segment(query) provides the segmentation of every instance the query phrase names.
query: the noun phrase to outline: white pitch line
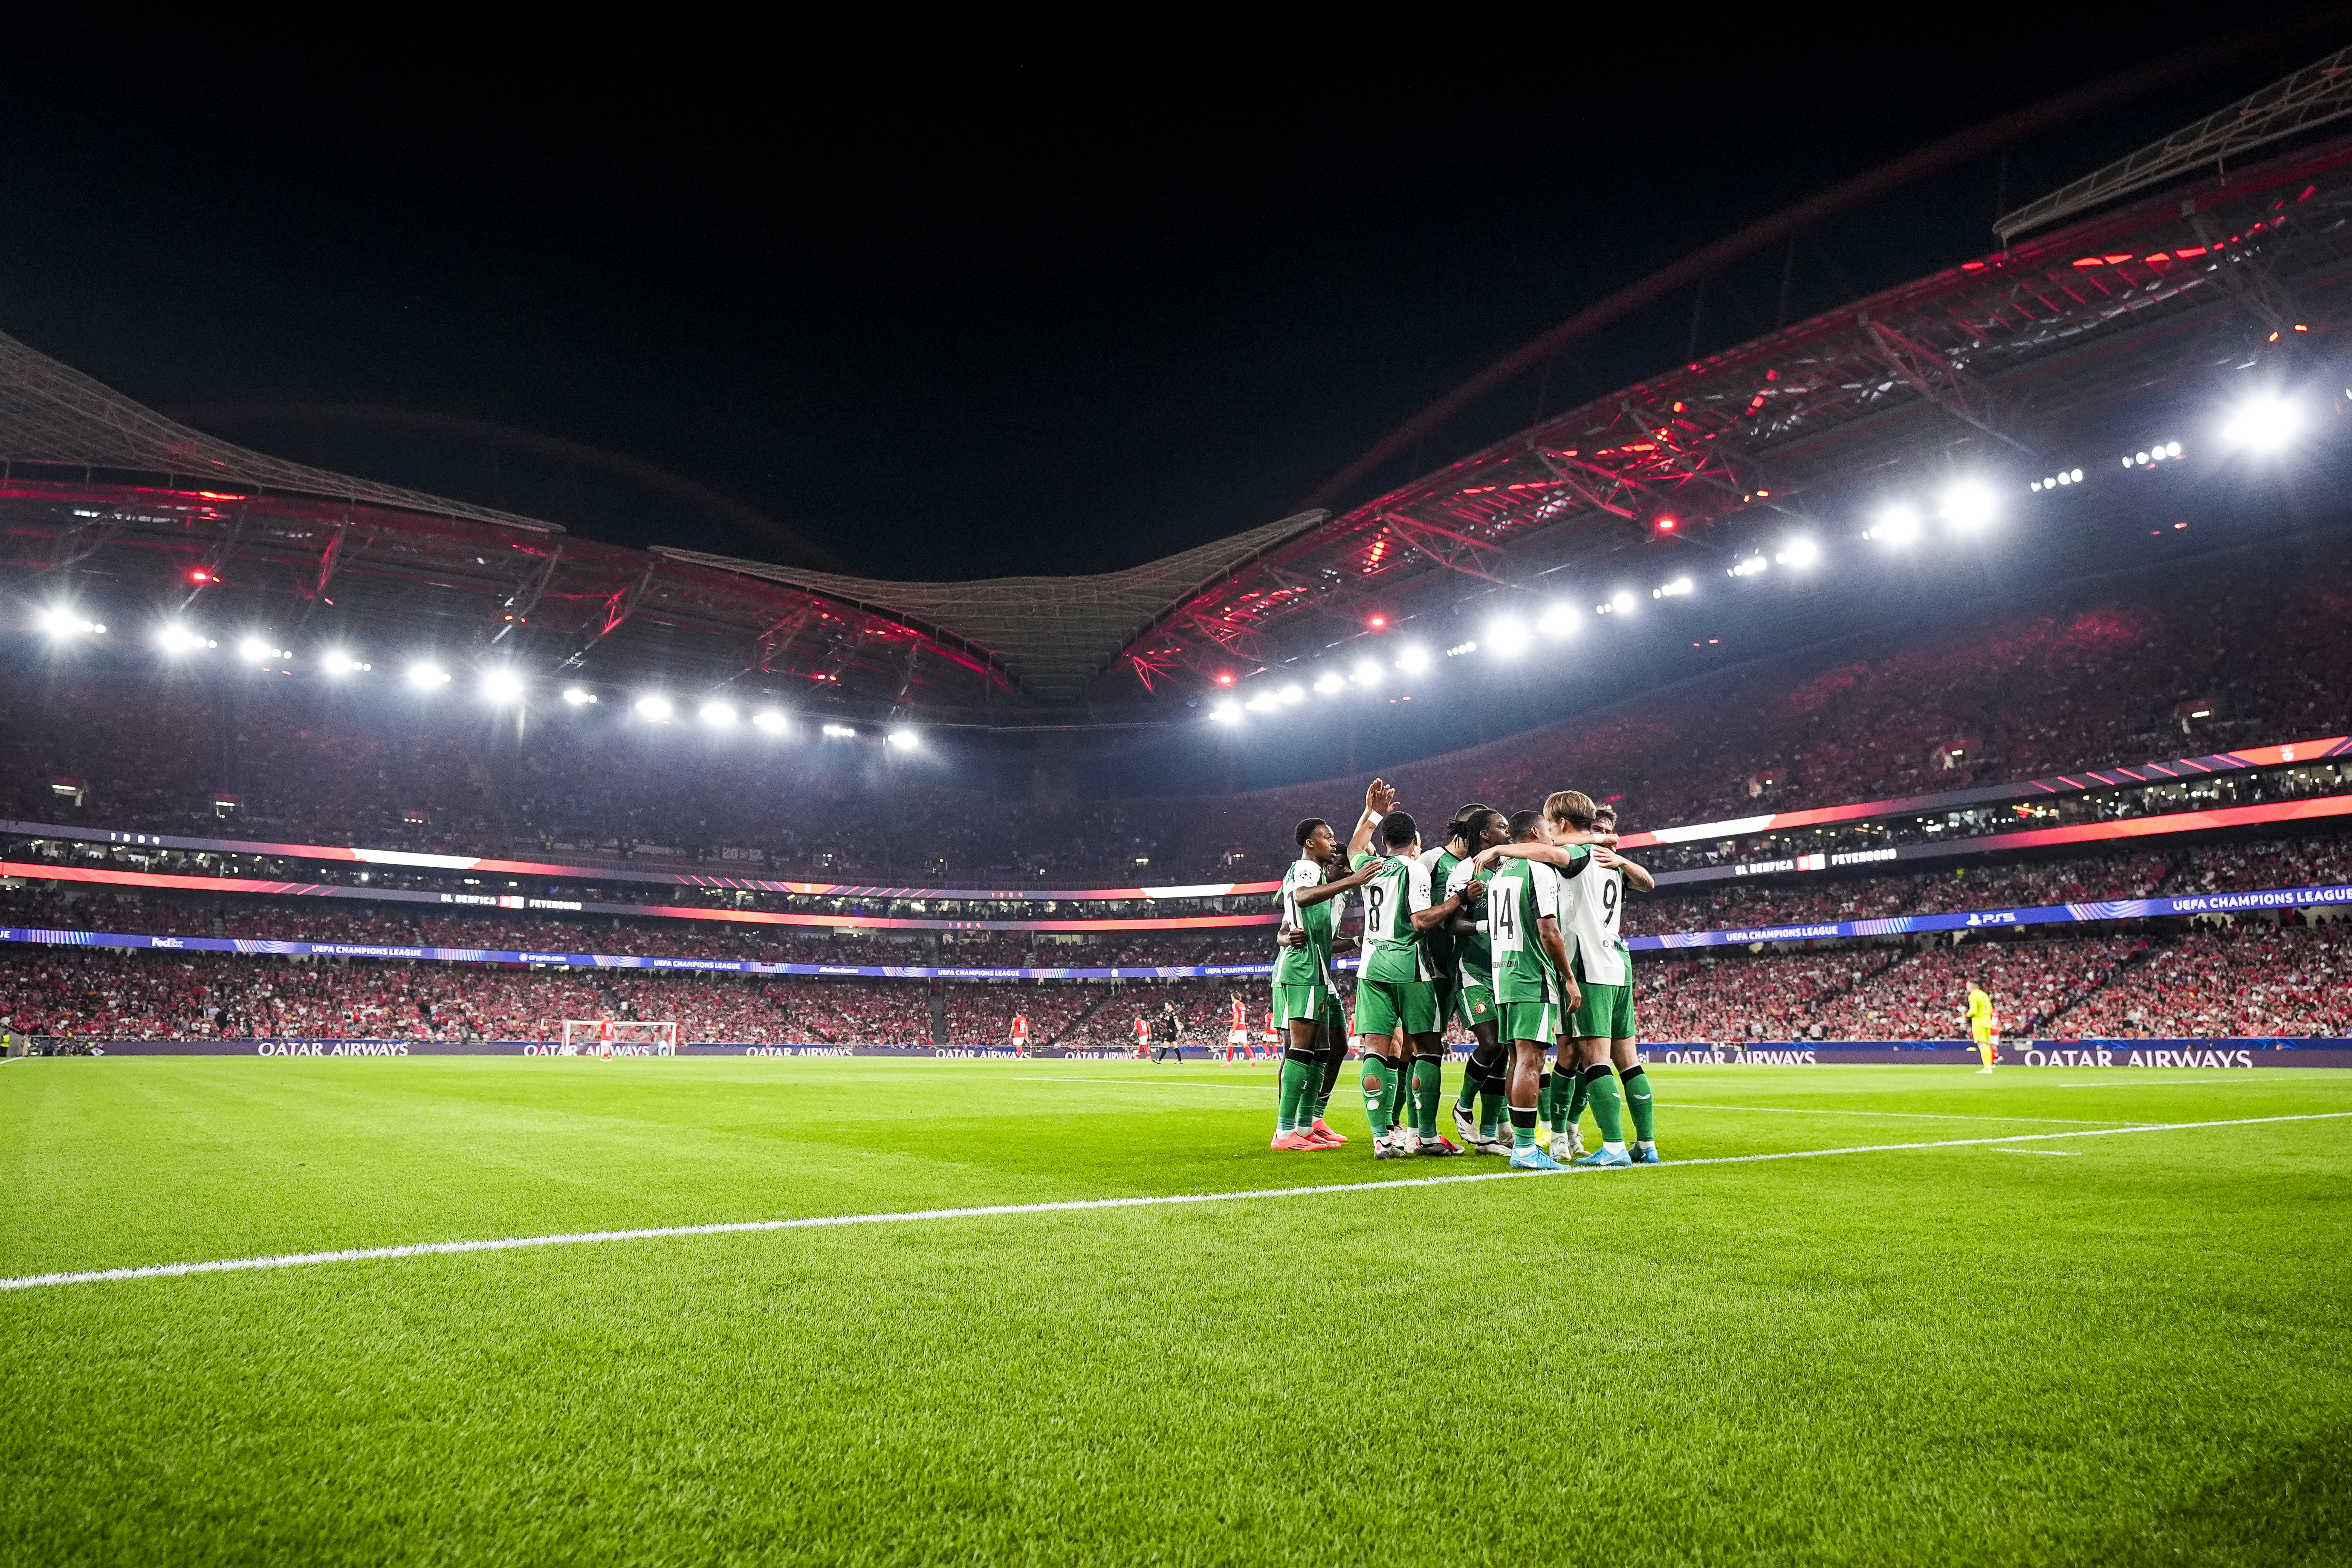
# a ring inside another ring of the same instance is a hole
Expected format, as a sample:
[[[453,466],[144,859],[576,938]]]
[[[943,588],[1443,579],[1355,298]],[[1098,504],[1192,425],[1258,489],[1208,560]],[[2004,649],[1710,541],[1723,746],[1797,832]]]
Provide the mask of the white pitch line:
[[[1238,1084],[1210,1081],[1153,1080],[1124,1080],[1092,1078],[1067,1078],[1039,1075],[1016,1075],[1015,1081],[1036,1081],[1055,1083],[1080,1083],[1114,1084],[1125,1087],[1169,1087],[1203,1089],[1222,1089],[1260,1092],[1269,1087],[1276,1087],[1272,1079],[1262,1084]]]
[[[1801,1115],[1832,1115],[1911,1119],[1991,1121],[2004,1122],[2052,1122],[2080,1125],[2154,1125],[2126,1122],[2124,1119],[2089,1119],[1985,1115],[1978,1113],[1914,1113],[1853,1110],[1769,1107],[1687,1101],[1677,1099],[1664,1102],[1671,1109],[1706,1109]]]
[[[2082,1152],[2073,1151],[2058,1151],[2036,1149],[2011,1149],[2004,1148],[1991,1151],[2006,1154],[2029,1155],[2042,1155],[2057,1157],[2082,1157]]]
[[[1246,1201],[1513,1180],[1537,1173],[1500,1172],[1216,1193],[1171,1194],[749,1221],[409,1245],[65,1272],[0,1279],[0,1290],[301,1267],[321,1264],[525,1249],[546,1247],[916,1222]],[[1665,1170],[1881,1152],[2000,1145],[2019,1142],[2352,1118],[2352,1110],[2181,1123],[2148,1124],[2045,1134],[1777,1152],[1680,1161],[1655,1167],[1625,1167]]]

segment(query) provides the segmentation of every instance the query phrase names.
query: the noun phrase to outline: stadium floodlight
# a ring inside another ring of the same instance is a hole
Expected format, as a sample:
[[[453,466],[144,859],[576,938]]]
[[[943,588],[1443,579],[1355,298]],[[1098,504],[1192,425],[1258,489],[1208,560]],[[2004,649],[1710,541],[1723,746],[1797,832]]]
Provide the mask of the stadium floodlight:
[[[2240,405],[2221,431],[2226,440],[2259,453],[2272,453],[2284,449],[2300,431],[2304,423],[2301,410],[2290,401],[2270,396],[2257,396]]]
[[[698,715],[703,723],[719,728],[731,727],[737,721],[738,715],[736,709],[728,701],[714,700],[702,704]]]
[[[1921,524],[1917,512],[1909,506],[1897,504],[1883,510],[1871,528],[1865,531],[1864,538],[1905,546],[1916,541],[1920,533]]]
[[[577,686],[565,688],[562,694],[562,699],[566,704],[576,707],[597,703],[598,699],[595,694]]]
[[[920,736],[917,731],[908,728],[898,728],[887,732],[887,741],[889,745],[901,750],[911,750],[920,745]]]
[[[406,674],[410,684],[421,689],[436,689],[449,683],[452,676],[445,669],[430,661],[421,661],[411,666]]]
[[[1693,584],[1690,578],[1685,575],[1662,585],[1653,591],[1653,599],[1686,595],[1693,591]]]
[[[353,658],[347,653],[341,650],[331,650],[321,657],[321,666],[330,676],[338,676],[372,670],[372,664]]]
[[[1529,632],[1516,616],[1506,615],[1498,616],[1486,626],[1481,639],[1490,651],[1500,657],[1507,658],[1516,656],[1529,640]]]
[[[1996,508],[1991,492],[1980,483],[1964,482],[1946,492],[1939,503],[1939,515],[1955,528],[1969,531],[1980,529],[1994,520]]]
[[[255,663],[264,662],[270,658],[275,651],[271,646],[254,637],[247,637],[240,640],[236,650],[240,658],[248,662]]]
[[[1261,690],[1249,698],[1244,705],[1248,711],[1258,712],[1268,711],[1276,706],[1276,698],[1272,692]]]
[[[1384,672],[1377,660],[1368,658],[1359,660],[1353,670],[1353,679],[1359,684],[1369,688],[1381,683]]]
[[[1405,647],[1398,655],[1397,665],[1400,669],[1408,674],[1416,674],[1426,670],[1430,664],[1430,657],[1426,649],[1417,645]]]
[[[1811,540],[1805,538],[1790,540],[1775,556],[1777,563],[1801,568],[1811,565],[1818,560],[1819,548]]]
[[[840,739],[856,738],[857,732],[854,726],[835,722],[825,722],[821,727],[823,734],[827,737]]]
[[[751,721],[759,730],[772,734],[781,734],[788,729],[788,721],[783,713],[774,709],[765,709],[755,714]]]
[[[214,647],[216,644],[182,624],[173,623],[163,626],[157,636],[157,643],[164,652],[176,655],[190,653]]]
[[[1230,724],[1239,721],[1241,715],[1241,707],[1229,700],[1219,703],[1210,710],[1209,717],[1214,721]]]
[[[76,636],[102,635],[106,629],[103,624],[83,619],[68,610],[53,608],[37,613],[35,623],[51,637],[59,639]]]
[[[1285,704],[1294,704],[1302,701],[1305,694],[1303,689],[1296,683],[1284,685],[1276,695],[1278,700]]]
[[[1766,556],[1760,553],[1743,559],[1727,570],[1727,574],[1737,577],[1748,577],[1769,570],[1770,563]]]
[[[1538,630],[1547,636],[1556,637],[1566,637],[1576,631],[1580,624],[1580,616],[1573,607],[1565,604],[1554,604],[1546,607],[1539,616],[1536,623]]]
[[[635,707],[639,716],[651,722],[667,722],[672,718],[674,711],[673,704],[664,696],[649,695],[639,699]]]
[[[517,700],[522,696],[525,689],[523,681],[510,670],[499,669],[487,672],[482,679],[481,689],[483,696],[490,701],[503,703]]]
[[[1344,689],[1346,679],[1335,671],[1328,671],[1318,677],[1312,687],[1317,692],[1327,696],[1335,694]]]

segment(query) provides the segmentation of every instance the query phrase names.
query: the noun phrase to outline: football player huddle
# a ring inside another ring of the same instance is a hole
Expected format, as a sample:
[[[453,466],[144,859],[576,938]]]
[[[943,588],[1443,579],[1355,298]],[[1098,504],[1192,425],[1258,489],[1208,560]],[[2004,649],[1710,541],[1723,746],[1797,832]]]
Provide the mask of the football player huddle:
[[[1273,985],[1275,1019],[1285,1036],[1274,1149],[1297,1151],[1336,1149],[1349,1141],[1327,1122],[1328,1100],[1354,1041],[1375,1159],[1496,1154],[1520,1171],[1657,1163],[1651,1086],[1635,1053],[1631,954],[1621,932],[1624,895],[1655,888],[1650,872],[1619,854],[1615,811],[1572,789],[1552,793],[1538,808],[1512,815],[1477,802],[1462,806],[1432,845],[1384,781],[1374,779],[1344,847],[1328,822],[1310,817],[1296,828],[1299,858],[1284,879]],[[1455,1138],[1440,1131],[1446,1031],[1456,1021],[1475,1043],[1450,1110]],[[1359,958],[1352,1032],[1334,983],[1336,960],[1352,951]],[[1362,900],[1360,937],[1340,936],[1350,894]],[[1598,1149],[1584,1151],[1580,1124],[1588,1106],[1601,1134]]]

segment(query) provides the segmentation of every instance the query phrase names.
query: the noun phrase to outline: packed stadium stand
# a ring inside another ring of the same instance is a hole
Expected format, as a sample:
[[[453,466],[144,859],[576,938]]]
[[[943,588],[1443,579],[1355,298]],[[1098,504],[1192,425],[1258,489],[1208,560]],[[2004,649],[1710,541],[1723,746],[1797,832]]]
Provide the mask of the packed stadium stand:
[[[132,702],[117,678],[65,675],[11,683],[0,700],[0,808],[17,820],[454,852],[740,863],[797,877],[1089,881],[1180,880],[1268,873],[1287,859],[1290,826],[1302,816],[1351,816],[1360,778],[1220,797],[1045,802],[985,799],[919,773],[833,766],[751,736],[673,739],[612,723],[536,725],[522,744],[493,744],[478,714],[387,698],[370,702],[289,682],[174,687],[170,701]],[[1528,804],[1565,779],[1621,801],[1628,829],[1720,818],[1784,806],[1890,797],[2352,731],[2352,690],[2315,672],[2352,663],[2352,568],[2282,583],[2260,558],[2212,566],[2192,596],[2166,582],[2109,590],[2099,603],[1907,640],[1887,632],[1822,654],[1780,658],[1471,750],[1387,770],[1405,802],[1426,815],[1471,799]],[[748,747],[765,788],[739,787]]]

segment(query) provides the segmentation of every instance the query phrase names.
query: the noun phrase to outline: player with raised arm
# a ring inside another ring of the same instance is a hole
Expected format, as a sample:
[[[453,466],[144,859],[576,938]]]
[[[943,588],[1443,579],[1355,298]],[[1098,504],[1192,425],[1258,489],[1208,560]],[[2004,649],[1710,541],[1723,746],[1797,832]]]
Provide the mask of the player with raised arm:
[[[1509,846],[1493,852],[1501,857],[1526,855],[1582,879],[1580,886],[1568,889],[1561,898],[1560,922],[1580,1000],[1562,1031],[1554,1083],[1555,1148],[1585,1098],[1590,1100],[1601,1137],[1601,1148],[1573,1162],[1593,1168],[1618,1168],[1635,1163],[1623,1140],[1622,1104],[1612,1061],[1612,1041],[1622,1034],[1629,1063],[1633,1044],[1629,970],[1616,935],[1624,887],[1618,871],[1625,863],[1606,847],[1596,846],[1598,807],[1581,792],[1562,790],[1545,802],[1549,843],[1539,847]]]
[[[1573,1091],[1560,1116],[1573,1144],[1580,1144],[1577,1125],[1595,1079],[1614,1073],[1633,1135],[1625,1144],[1628,1163],[1661,1163],[1654,1139],[1654,1100],[1645,1068],[1637,1056],[1631,951],[1622,935],[1622,904],[1627,890],[1654,891],[1656,881],[1645,868],[1616,853],[1616,815],[1611,807],[1599,805],[1594,811],[1593,872],[1581,880],[1580,914],[1570,933],[1574,940],[1572,956],[1581,966],[1588,952],[1595,962],[1580,969],[1586,1000],[1569,1031],[1576,1038],[1578,1068]],[[1619,1163],[1603,1149],[1576,1162],[1606,1168]]]
[[[1474,873],[1488,877],[1486,900],[1496,1003],[1501,1015],[1500,1037],[1512,1051],[1508,1097],[1512,1136],[1511,1167],[1516,1170],[1555,1171],[1566,1168],[1538,1144],[1538,1085],[1565,1008],[1572,1011],[1579,1000],[1560,929],[1561,872],[1552,865],[1508,851],[1550,847],[1550,826],[1541,813],[1521,812],[1508,821],[1512,843],[1486,847],[1473,858]],[[1580,874],[1589,852],[1578,847],[1570,875]]]
[[[1442,1091],[1443,1035],[1428,958],[1421,938],[1460,909],[1461,898],[1433,899],[1428,865],[1421,859],[1418,830],[1409,813],[1391,810],[1380,818],[1377,830],[1388,858],[1366,885],[1363,956],[1358,977],[1355,1034],[1364,1051],[1364,1093],[1378,1160],[1418,1154],[1454,1156],[1465,1151],[1438,1134],[1435,1118]],[[1405,1062],[1391,1040],[1401,1030],[1411,1058],[1412,1126],[1388,1133],[1408,1089]],[[1371,848],[1372,824],[1367,819],[1350,840],[1350,866],[1360,870],[1376,858]]]
[[[1272,1148],[1295,1150],[1339,1146],[1346,1139],[1321,1128],[1320,1107],[1335,1072],[1326,1057],[1340,1053],[1339,1029],[1329,1028],[1326,1019],[1338,1008],[1330,965],[1338,944],[1335,933],[1349,890],[1362,886],[1378,868],[1338,877],[1331,875],[1339,852],[1336,837],[1327,821],[1311,817],[1299,823],[1294,834],[1301,855],[1288,870],[1279,895],[1281,910],[1273,986],[1274,1019],[1288,1032],[1278,1084],[1277,1126]]]
[[[1973,979],[1968,985],[1966,1019],[1972,1041],[1982,1060],[1979,1073],[1991,1073],[1999,1058],[1996,1038],[1998,1023],[1991,998]]]
[[[1465,900],[1449,921],[1458,981],[1454,1013],[1475,1040],[1452,1116],[1464,1145],[1481,1154],[1508,1155],[1511,1147],[1499,1134],[1509,1079],[1509,1050],[1501,1037],[1501,1017],[1495,999],[1490,935],[1482,894],[1470,891],[1477,883],[1470,858],[1478,851],[1510,839],[1508,818],[1493,808],[1475,804],[1463,807],[1439,865],[1444,868],[1443,890]]]

